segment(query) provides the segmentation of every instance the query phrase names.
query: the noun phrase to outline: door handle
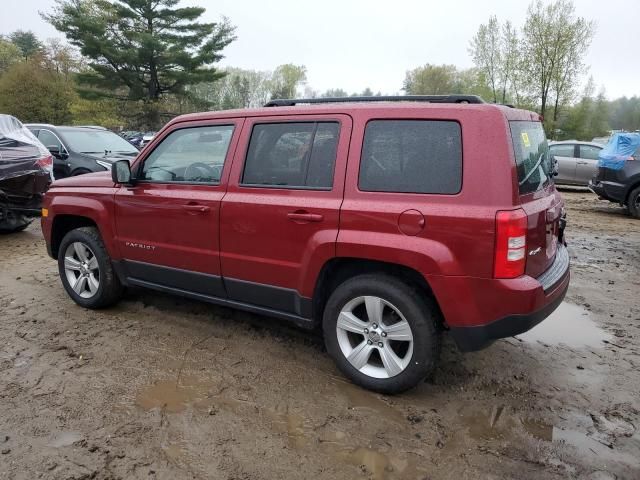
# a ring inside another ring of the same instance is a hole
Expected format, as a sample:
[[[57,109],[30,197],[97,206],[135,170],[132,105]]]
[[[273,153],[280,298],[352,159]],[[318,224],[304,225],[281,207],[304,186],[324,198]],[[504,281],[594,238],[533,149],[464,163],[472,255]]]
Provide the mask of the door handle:
[[[210,211],[210,207],[204,205],[194,204],[189,204],[181,206],[183,209],[189,211],[189,212],[200,213],[206,213]]]
[[[586,165],[590,162],[581,161],[578,161],[577,164],[582,165]]]
[[[296,212],[291,212],[287,214],[288,218],[293,221],[302,223],[311,222],[319,222],[323,220],[323,215],[319,214],[310,213],[305,211],[294,211]]]

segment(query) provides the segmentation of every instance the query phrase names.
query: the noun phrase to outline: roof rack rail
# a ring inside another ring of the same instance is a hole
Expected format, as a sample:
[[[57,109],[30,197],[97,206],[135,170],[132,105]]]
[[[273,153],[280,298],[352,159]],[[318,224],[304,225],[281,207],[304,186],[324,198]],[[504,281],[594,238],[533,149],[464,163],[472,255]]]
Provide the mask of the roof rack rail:
[[[315,98],[301,99],[275,99],[266,103],[264,107],[277,107],[294,106],[298,104],[314,104],[337,103],[368,102],[416,102],[439,103],[478,104],[485,103],[483,99],[476,95],[406,95],[402,96],[364,96],[342,97]]]

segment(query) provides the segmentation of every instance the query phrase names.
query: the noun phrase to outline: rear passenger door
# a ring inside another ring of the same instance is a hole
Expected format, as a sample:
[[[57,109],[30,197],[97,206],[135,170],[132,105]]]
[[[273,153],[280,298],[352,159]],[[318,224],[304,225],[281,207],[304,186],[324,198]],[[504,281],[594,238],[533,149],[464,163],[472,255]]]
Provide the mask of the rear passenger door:
[[[578,156],[577,147],[575,144],[556,144],[550,146],[550,154],[554,156],[558,163],[558,174],[555,178],[555,183],[562,184],[572,184],[576,183],[576,178],[577,154]]]
[[[576,168],[576,181],[583,185],[588,185],[589,181],[597,174],[598,166],[598,156],[602,148],[597,146],[580,144],[579,147],[579,156]]]
[[[222,202],[220,227],[221,237],[221,268],[229,299],[306,318],[311,316],[312,283],[306,280],[311,272],[317,272],[325,261],[334,256],[339,223],[340,206],[343,198],[344,176],[351,129],[351,117],[336,115],[306,115],[247,119],[234,162],[227,192]]]

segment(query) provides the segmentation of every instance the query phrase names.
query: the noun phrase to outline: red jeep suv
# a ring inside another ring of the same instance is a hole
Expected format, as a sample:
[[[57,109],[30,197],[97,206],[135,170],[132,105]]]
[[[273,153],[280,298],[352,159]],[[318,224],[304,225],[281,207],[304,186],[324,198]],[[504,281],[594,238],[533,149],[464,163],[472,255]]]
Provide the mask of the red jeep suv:
[[[539,114],[483,102],[475,96],[415,96],[271,101],[265,108],[182,115],[169,122],[133,162],[116,161],[110,171],[56,181],[46,195],[42,223],[49,254],[58,261],[61,280],[71,299],[85,308],[102,308],[117,302],[125,286],[139,286],[285,319],[307,328],[322,327],[327,349],[341,371],[358,385],[384,393],[400,392],[414,386],[434,370],[442,331],[448,330],[462,351],[482,349],[494,340],[524,332],[548,316],[561,303],[569,284],[569,256],[563,241],[563,202],[554,185],[552,163]]]

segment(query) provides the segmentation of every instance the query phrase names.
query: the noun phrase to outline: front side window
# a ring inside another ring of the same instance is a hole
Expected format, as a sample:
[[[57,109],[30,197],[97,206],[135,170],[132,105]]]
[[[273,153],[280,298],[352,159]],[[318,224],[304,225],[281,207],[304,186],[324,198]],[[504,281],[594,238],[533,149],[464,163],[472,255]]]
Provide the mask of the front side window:
[[[286,123],[258,124],[253,127],[242,179],[242,185],[293,188],[332,189],[333,178],[340,126],[338,122],[303,122],[299,123]]]
[[[41,130],[39,133],[38,138],[43,145],[48,148],[51,147],[58,147],[59,149],[63,149],[59,140],[54,134],[47,130]]]
[[[574,157],[574,144],[556,144],[558,145],[553,145],[549,147],[550,154],[554,156],[561,157]]]
[[[552,178],[552,168],[553,164],[542,123],[533,121],[509,121],[513,143],[520,194],[531,193],[542,189]]]
[[[365,191],[436,194],[456,194],[461,190],[462,180],[462,146],[460,125],[453,121],[409,120],[374,120],[367,124],[363,145],[359,176],[359,189]]]
[[[219,183],[227,153],[234,129],[233,125],[213,126],[186,128],[174,131],[167,136],[151,153],[144,162],[139,176],[139,180],[164,183],[180,182],[195,183]]]

